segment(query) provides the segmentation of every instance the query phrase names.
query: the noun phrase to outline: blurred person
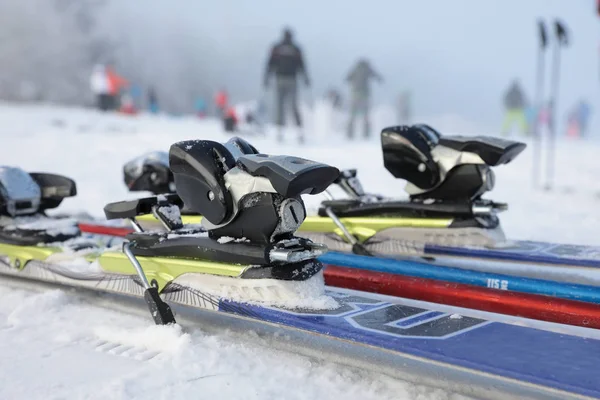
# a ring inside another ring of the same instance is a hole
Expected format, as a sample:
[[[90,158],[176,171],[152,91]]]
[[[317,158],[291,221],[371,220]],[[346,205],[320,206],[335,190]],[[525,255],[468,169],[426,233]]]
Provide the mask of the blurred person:
[[[370,123],[369,119],[370,105],[370,83],[371,79],[375,79],[380,82],[383,81],[382,77],[372,68],[368,60],[363,58],[359,60],[349,73],[346,79],[350,86],[350,113],[347,131],[347,135],[350,139],[354,137],[354,125],[357,117],[362,116],[363,120],[363,135],[365,138],[370,136]]]
[[[233,132],[237,131],[238,125],[239,120],[238,119],[237,113],[234,107],[227,107],[223,115],[223,124],[225,132]]]
[[[137,108],[135,105],[134,98],[128,93],[124,93],[121,97],[119,112],[124,114],[131,115],[136,115],[138,112]]]
[[[279,142],[283,141],[283,128],[285,124],[285,112],[288,104],[293,113],[296,124],[298,128],[298,139],[300,143],[304,143],[304,136],[302,130],[302,120],[298,106],[297,75],[303,75],[305,86],[310,87],[310,80],[307,74],[302,51],[299,47],[293,40],[293,35],[290,29],[286,28],[283,32],[283,39],[272,47],[269,55],[264,77],[264,87],[268,88],[271,75],[275,75],[276,105],[276,123],[278,127],[277,138]]]
[[[116,72],[113,66],[109,64],[105,67],[106,75],[108,80],[109,90],[109,94],[111,98],[111,109],[114,110],[120,109],[121,105],[120,104],[121,100],[120,98],[122,90],[126,88],[129,84],[127,80],[118,74]],[[131,101],[133,102],[133,98]]]
[[[157,96],[155,89],[151,86],[148,90],[148,108],[151,114],[158,114],[159,110],[159,108]]]
[[[504,99],[505,115],[502,130],[502,134],[505,135],[509,134],[514,124],[516,123],[522,135],[526,135],[528,132],[527,119],[526,117],[527,101],[518,80],[514,80],[505,94]]]
[[[588,125],[591,112],[591,108],[589,104],[585,101],[581,100],[574,106],[568,117],[567,128],[567,136],[571,137],[580,138],[585,138]]]
[[[577,113],[579,124],[579,128],[581,137],[586,137],[591,116],[591,112],[592,113],[590,104],[586,100],[581,100],[578,104],[577,109]]]
[[[567,127],[566,136],[572,138],[578,138],[580,137],[580,133],[578,121],[576,113],[576,110],[572,110],[569,114],[567,118]]]
[[[196,99],[195,106],[195,110],[196,114],[199,118],[203,118],[206,117],[207,111],[207,107],[205,99],[203,97],[199,97]]]
[[[325,98],[335,111],[336,110],[340,110],[342,107],[342,97],[339,91],[335,88],[331,88],[325,93]]]
[[[227,110],[229,101],[227,91],[224,89],[220,89],[216,94],[214,99],[218,117],[222,118],[224,117]]]
[[[131,97],[133,102],[135,106],[138,110],[141,108],[143,93],[141,86],[134,84],[130,84],[126,91]]]
[[[108,77],[106,71],[106,67],[101,64],[97,64],[93,69],[90,81],[91,90],[96,98],[96,107],[102,111],[108,111],[113,109],[112,100],[110,92],[110,87]]]

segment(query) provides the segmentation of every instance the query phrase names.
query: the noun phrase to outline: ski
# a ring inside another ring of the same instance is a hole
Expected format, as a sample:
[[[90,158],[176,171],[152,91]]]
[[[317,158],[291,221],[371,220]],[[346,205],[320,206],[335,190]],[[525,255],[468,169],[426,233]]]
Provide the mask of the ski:
[[[61,199],[76,194],[74,182],[63,177],[48,179],[13,168],[3,168],[0,177],[2,188],[2,228],[0,273],[12,277],[110,293],[145,302],[156,324],[172,323],[188,309],[227,315],[252,323],[252,328],[265,332],[274,330],[302,336],[307,344],[343,347],[357,356],[372,358],[398,372],[435,376],[434,385],[456,389],[457,382],[467,388],[457,390],[484,398],[492,398],[501,393],[523,398],[538,397],[562,399],[600,396],[600,384],[591,365],[600,350],[600,341],[590,329],[571,329],[568,334],[492,321],[485,318],[458,314],[400,299],[326,288],[323,283],[321,263],[316,259],[324,255],[325,246],[293,235],[306,215],[299,193],[318,194],[338,176],[336,168],[295,157],[262,155],[239,138],[224,144],[207,141],[187,141],[173,145],[169,153],[170,168],[174,175],[178,196],[166,195],[109,204],[104,208],[107,219],[128,218],[136,231],[128,236],[122,248],[104,248],[80,235],[74,220],[46,217],[43,211],[59,206]],[[182,223],[179,209],[183,204],[204,216],[202,228]],[[165,231],[145,231],[136,221],[137,216],[150,213],[164,225]]]

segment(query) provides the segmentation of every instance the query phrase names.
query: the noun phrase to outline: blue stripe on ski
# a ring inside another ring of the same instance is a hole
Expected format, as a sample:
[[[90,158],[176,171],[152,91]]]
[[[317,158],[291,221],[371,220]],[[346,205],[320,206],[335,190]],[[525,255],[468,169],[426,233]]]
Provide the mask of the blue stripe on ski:
[[[444,313],[433,311],[429,311],[419,314],[413,317],[409,317],[392,323],[390,324],[394,326],[405,327],[409,327],[425,321],[440,317],[444,315]]]
[[[369,313],[378,313],[379,317],[389,314],[390,308],[407,306],[383,302],[355,307],[353,312],[334,315],[325,312],[305,313],[223,301],[223,307],[235,304],[236,314],[252,313],[268,321],[381,348],[469,369],[591,397],[600,397],[600,381],[597,377],[597,356],[600,352],[600,340],[589,339],[518,326],[480,320],[470,327],[465,321],[465,328],[457,330],[450,325],[460,324],[461,319],[444,314],[438,321],[449,326],[451,333],[442,337],[429,337],[426,332],[432,332],[428,321],[419,323],[425,333],[422,337],[402,334],[402,328],[396,328],[400,334],[380,331],[362,326],[356,319],[366,315],[363,321],[377,320],[377,316],[369,317]],[[394,325],[384,319],[379,327]],[[357,296],[350,296],[349,303],[356,302]],[[344,299],[336,299],[344,305]]]
[[[490,260],[516,262],[584,267],[600,268],[600,248],[593,246],[570,245],[528,241],[515,241],[514,246],[510,246],[505,248],[489,249],[485,248],[466,248],[429,245],[424,246],[426,255],[438,255],[485,259]]]
[[[600,287],[569,283],[565,283],[486,272],[475,271],[456,268],[439,266],[412,261],[388,259],[333,252],[329,252],[319,258],[323,263],[340,266],[380,272],[398,274],[422,278],[426,278],[473,285],[513,291],[551,296],[565,299],[582,301],[600,304]]]

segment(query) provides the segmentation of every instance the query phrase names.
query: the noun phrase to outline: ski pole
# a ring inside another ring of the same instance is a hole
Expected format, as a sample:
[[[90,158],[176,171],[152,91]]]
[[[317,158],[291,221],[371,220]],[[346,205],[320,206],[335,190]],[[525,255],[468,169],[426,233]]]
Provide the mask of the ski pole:
[[[538,51],[536,73],[536,96],[534,106],[533,139],[533,166],[532,170],[533,174],[533,186],[534,188],[538,186],[540,181],[541,146],[541,134],[539,130],[539,113],[542,108],[543,100],[543,93],[545,66],[545,53],[547,46],[547,36],[544,21],[540,19],[538,22],[538,29],[540,44]]]
[[[555,33],[557,37],[554,48],[552,80],[551,120],[550,133],[550,137],[548,143],[547,168],[547,182],[546,189],[551,191],[554,177],[555,149],[555,144],[557,133],[557,127],[558,123],[557,119],[559,86],[560,78],[560,54],[562,46],[567,46],[568,40],[566,29],[564,25],[556,19],[555,22]]]

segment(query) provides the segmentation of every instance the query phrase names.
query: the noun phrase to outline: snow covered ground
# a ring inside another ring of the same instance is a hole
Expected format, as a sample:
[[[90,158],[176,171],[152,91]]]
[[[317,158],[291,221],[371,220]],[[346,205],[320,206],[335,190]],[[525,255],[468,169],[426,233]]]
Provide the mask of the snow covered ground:
[[[212,336],[199,331],[185,332],[151,326],[148,318],[108,311],[62,291],[29,292],[0,285],[0,349],[6,361],[0,375],[0,398],[90,398],[132,399],[137,398],[304,399],[320,398],[327,399],[433,399],[456,398],[450,394],[328,364],[316,364],[303,357],[286,354],[249,343],[242,343],[225,335]],[[18,166],[30,171],[62,173],[75,179],[78,185],[78,197],[66,200],[59,210],[68,212],[79,211],[101,217],[105,203],[140,196],[126,191],[122,176],[122,164],[147,151],[166,150],[174,141],[199,138],[223,141],[227,138],[216,121],[200,121],[193,118],[107,116],[92,111],[47,107],[0,104],[0,164]],[[505,229],[510,237],[597,245],[600,232],[600,187],[596,154],[600,149],[597,143],[560,140],[557,158],[556,190],[550,192],[534,190],[531,183],[531,150],[527,151],[511,164],[497,169],[497,186],[491,198],[510,203],[510,210],[502,216]],[[297,146],[293,131],[289,131],[289,139],[283,146],[275,143],[269,130],[266,137],[248,138],[261,152],[296,155],[329,163],[342,168],[357,168],[366,190],[392,196],[402,196],[403,183],[393,179],[383,167],[377,134],[368,141],[348,142],[340,132],[326,128],[332,117],[318,105],[307,128],[308,145]],[[455,116],[421,119],[445,133],[493,134]],[[104,352],[95,350],[101,340],[144,344],[149,350],[121,347],[110,353],[108,343]],[[375,117],[376,127],[389,124],[390,113],[382,108]],[[309,207],[316,207],[321,197],[306,198]]]
[[[411,385],[398,381],[325,363],[316,363],[307,358],[269,349],[263,346],[237,341],[226,333],[217,336],[178,326],[164,327],[149,324],[148,318],[105,309],[76,296],[57,290],[33,292],[0,284],[0,347],[5,361],[0,376],[0,398],[5,399],[170,399],[357,399],[458,399],[463,397],[448,395],[440,390]]]

